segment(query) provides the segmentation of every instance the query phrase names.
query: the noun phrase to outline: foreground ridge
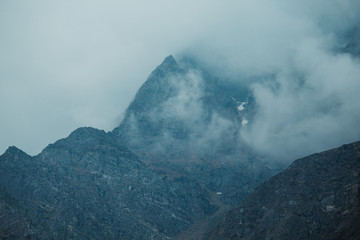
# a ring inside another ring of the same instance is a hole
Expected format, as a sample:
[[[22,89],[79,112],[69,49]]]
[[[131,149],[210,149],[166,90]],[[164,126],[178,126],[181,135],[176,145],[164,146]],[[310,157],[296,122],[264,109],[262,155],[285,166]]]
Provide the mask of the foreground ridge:
[[[209,233],[208,239],[340,239],[360,239],[360,162],[360,141],[358,141],[295,161],[290,167],[261,185],[237,208],[230,211],[222,223]]]

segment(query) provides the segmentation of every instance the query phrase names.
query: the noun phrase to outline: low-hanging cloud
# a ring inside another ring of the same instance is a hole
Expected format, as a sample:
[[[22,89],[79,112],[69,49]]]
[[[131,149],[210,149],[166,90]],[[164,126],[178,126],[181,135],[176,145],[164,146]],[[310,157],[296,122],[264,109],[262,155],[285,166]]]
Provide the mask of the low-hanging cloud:
[[[358,105],[360,98],[357,92],[360,87],[360,68],[359,61],[346,54],[333,54],[319,50],[320,47],[315,45],[299,52],[296,58],[295,69],[289,68],[277,74],[275,80],[278,85],[275,89],[262,84],[255,83],[251,85],[258,107],[258,111],[250,128],[242,134],[253,146],[266,154],[280,159],[293,158],[320,151],[353,141],[359,140],[360,134],[360,110]]]
[[[216,34],[212,33],[206,37],[213,40],[202,46],[193,47],[189,52],[214,74],[221,78],[229,79],[235,82],[241,82],[251,90],[255,99],[257,112],[247,128],[242,129],[241,135],[251,146],[270,158],[281,161],[286,160],[290,161],[302,156],[334,147],[360,139],[360,94],[360,68],[358,40],[354,40],[354,36],[359,36],[358,31],[359,17],[357,12],[360,6],[357,1],[338,1],[330,3],[321,1],[315,3],[308,1],[299,3],[279,1],[269,3],[249,2],[239,4],[236,10],[240,17],[230,14],[222,20],[230,23],[230,28],[219,28]]]
[[[155,97],[157,101],[152,101],[144,106],[138,104],[135,110],[128,112],[128,116],[125,120],[125,127],[121,128],[120,136],[124,134],[128,136],[127,141],[136,151],[157,154],[170,153],[174,150],[176,154],[181,154],[181,158],[186,158],[193,155],[201,156],[214,154],[224,142],[224,140],[235,141],[235,135],[238,129],[237,124],[229,118],[221,115],[214,108],[220,103],[215,102],[207,106],[206,96],[210,93],[205,91],[209,86],[208,79],[204,79],[202,72],[191,68],[185,68],[180,71],[168,74],[164,78],[156,79],[158,86],[151,85],[155,90],[159,86],[164,87],[164,91]],[[144,96],[138,96],[138,98],[144,98]],[[234,107],[233,112],[237,112]]]

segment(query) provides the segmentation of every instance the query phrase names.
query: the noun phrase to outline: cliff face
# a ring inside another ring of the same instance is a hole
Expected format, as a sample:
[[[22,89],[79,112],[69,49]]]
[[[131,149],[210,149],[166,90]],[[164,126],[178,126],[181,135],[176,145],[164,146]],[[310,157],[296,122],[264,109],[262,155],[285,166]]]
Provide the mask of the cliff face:
[[[258,187],[240,206],[230,212],[222,222],[209,235],[209,239],[340,239],[360,239],[360,141],[295,161],[289,168]]]

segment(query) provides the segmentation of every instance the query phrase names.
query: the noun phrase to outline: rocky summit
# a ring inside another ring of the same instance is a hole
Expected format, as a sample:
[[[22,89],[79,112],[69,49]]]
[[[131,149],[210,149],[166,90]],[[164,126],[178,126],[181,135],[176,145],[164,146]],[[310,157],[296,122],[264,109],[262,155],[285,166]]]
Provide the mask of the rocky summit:
[[[353,240],[360,239],[360,142],[355,142],[341,147],[307,157],[296,161],[287,169],[260,186],[238,207],[230,211],[222,223],[212,230],[206,239],[307,239],[311,240],[324,239],[349,239]]]

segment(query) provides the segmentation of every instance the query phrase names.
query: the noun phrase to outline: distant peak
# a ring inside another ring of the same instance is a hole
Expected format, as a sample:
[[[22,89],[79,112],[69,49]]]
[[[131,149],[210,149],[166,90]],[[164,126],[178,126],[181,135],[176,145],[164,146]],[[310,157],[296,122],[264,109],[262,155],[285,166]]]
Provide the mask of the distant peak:
[[[9,146],[7,150],[5,151],[10,153],[11,152],[19,152],[23,151],[21,150],[15,146]]]
[[[9,146],[8,148],[3,155],[4,156],[8,155],[12,156],[16,155],[25,156],[30,156],[24,152],[20,149],[14,146]]]
[[[171,55],[169,55],[169,56],[165,58],[163,62],[162,62],[160,66],[165,67],[165,68],[172,67],[177,65],[177,63],[173,56]]]
[[[69,136],[69,138],[76,138],[74,139],[80,138],[80,139],[84,137],[88,137],[92,136],[92,137],[101,135],[106,134],[105,131],[90,127],[80,127],[72,132]]]

